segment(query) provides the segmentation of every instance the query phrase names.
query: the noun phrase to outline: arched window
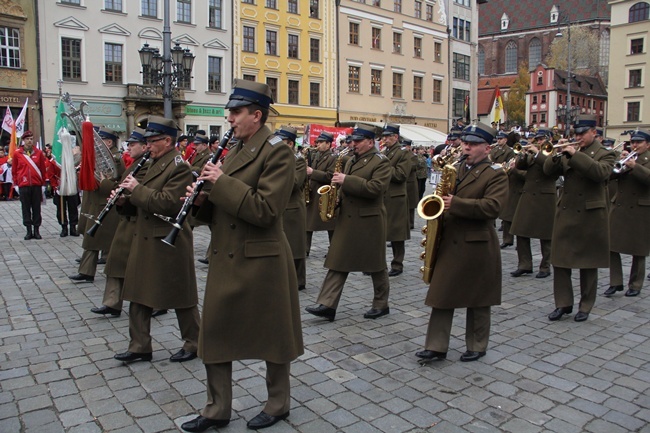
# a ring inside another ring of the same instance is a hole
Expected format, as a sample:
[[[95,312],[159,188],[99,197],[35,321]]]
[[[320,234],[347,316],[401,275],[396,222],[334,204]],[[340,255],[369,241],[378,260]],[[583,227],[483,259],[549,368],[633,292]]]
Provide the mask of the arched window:
[[[610,33],[606,29],[601,32],[600,38],[599,61],[600,71],[601,75],[607,77],[609,61],[610,51]]]
[[[529,68],[533,68],[537,66],[541,62],[542,56],[542,47],[541,42],[537,37],[531,40],[529,47]]]
[[[485,73],[485,52],[482,46],[479,46],[478,51],[478,71],[479,75],[484,75]]]
[[[517,45],[514,41],[510,41],[507,45],[505,51],[505,73],[513,73],[517,72]]]
[[[629,10],[629,23],[641,21],[649,19],[650,11],[650,3],[644,2],[640,2],[633,5]]]

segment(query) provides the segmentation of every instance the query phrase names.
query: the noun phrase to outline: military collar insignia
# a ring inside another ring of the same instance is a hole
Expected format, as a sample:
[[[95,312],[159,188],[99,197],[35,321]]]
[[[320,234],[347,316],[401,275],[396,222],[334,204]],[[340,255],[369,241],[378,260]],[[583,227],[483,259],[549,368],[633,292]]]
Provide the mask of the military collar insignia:
[[[473,133],[474,131],[475,133],[477,125],[475,125],[473,124],[470,129]]]
[[[256,148],[257,147],[254,147],[250,148],[251,153],[252,152],[255,152]],[[273,143],[270,145],[275,145]]]
[[[268,142],[273,146],[277,144],[283,140],[282,137],[276,135],[268,139]]]
[[[181,155],[176,155],[174,159],[175,165],[179,166],[178,165],[184,162],[184,161]]]
[[[491,167],[492,169],[497,171],[501,169],[505,169],[504,168],[501,164],[496,163],[498,164],[495,164],[491,165]]]

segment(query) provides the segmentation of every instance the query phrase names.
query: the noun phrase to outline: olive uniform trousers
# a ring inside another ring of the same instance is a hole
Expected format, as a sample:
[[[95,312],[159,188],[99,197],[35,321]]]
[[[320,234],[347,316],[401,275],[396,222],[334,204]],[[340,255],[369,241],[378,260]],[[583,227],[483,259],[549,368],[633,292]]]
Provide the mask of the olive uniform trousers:
[[[466,331],[465,335],[466,347],[468,351],[485,352],[487,349],[490,333],[491,319],[491,309],[488,307],[467,308],[466,319]],[[455,309],[442,309],[432,308],[427,330],[427,334],[425,340],[425,349],[445,353],[448,351],[454,313]]]
[[[345,272],[329,270],[323,282],[317,301],[320,304],[335,309],[337,308],[340,300],[345,282],[348,276],[349,272]],[[390,284],[389,283],[387,269],[381,271],[370,273],[373,283],[374,295],[372,304],[372,308],[378,309],[382,310],[388,308],[388,301]]]
[[[554,266],[554,296],[556,308],[572,307],[574,302],[574,295],[571,280],[572,268],[563,268]],[[580,282],[581,296],[579,304],[579,312],[589,313],[595,303],[597,293],[598,273],[598,268],[590,268],[586,269],[579,269],[580,275]]]
[[[645,279],[645,268],[646,260],[645,256],[632,256],[632,262],[628,286],[629,289],[637,290],[641,290]],[[623,273],[620,253],[610,252],[610,286],[616,286],[623,285]]]
[[[152,353],[152,341],[150,333],[151,316],[154,309],[131,301],[129,309],[129,327],[130,341],[128,351],[134,353]],[[179,326],[181,337],[184,341],[183,348],[186,352],[196,353],[198,350],[198,342],[200,318],[198,308],[198,306],[181,309],[175,309]]]

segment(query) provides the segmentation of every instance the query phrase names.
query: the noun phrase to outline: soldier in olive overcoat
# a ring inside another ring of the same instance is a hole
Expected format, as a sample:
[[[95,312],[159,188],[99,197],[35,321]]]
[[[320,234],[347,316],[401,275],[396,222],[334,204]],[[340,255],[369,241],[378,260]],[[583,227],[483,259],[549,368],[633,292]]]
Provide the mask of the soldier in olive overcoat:
[[[101,307],[92,307],[91,312],[104,315],[120,316],[123,304],[123,286],[126,268],[133,238],[137,213],[137,209],[133,207],[129,213],[123,212],[119,214],[119,221],[106,261],[104,272],[106,276],[106,283]],[[136,127],[127,141],[129,156],[134,159],[132,165],[127,168],[120,181],[124,180],[128,175],[132,175],[136,169],[135,177],[139,182],[143,179],[148,167],[148,155],[145,155],[147,145],[144,136],[145,130]],[[111,187],[115,183],[105,178],[101,183]]]
[[[333,135],[327,132],[323,132],[315,139],[315,150],[310,149],[307,158],[307,173],[309,180],[308,184],[309,192],[309,202],[306,206],[307,217],[306,218],[306,254],[309,255],[312,240],[313,232],[318,231],[327,231],[329,240],[331,240],[335,224],[334,219],[324,222],[321,218],[319,212],[319,200],[320,196],[317,192],[320,187],[326,185],[330,185],[338,157],[332,153],[331,147],[334,139]]]
[[[633,255],[628,286],[625,296],[631,297],[639,295],[644,282],[646,257],[650,254],[650,205],[650,130],[637,130],[631,137],[632,150],[636,153],[636,157],[631,157],[624,163],[620,163],[619,173],[613,173],[612,177],[618,179],[618,188],[610,209],[610,287],[604,292],[605,296],[611,296],[617,291],[623,291],[623,276],[621,258],[621,254]]]
[[[340,185],[340,205],[333,238],[325,264],[328,270],[317,300],[319,306],[309,307],[305,311],[333,322],[345,282],[349,272],[361,271],[370,274],[373,282],[374,296],[371,308],[363,317],[375,319],[389,313],[388,301],[389,291],[389,284],[386,266],[386,254],[385,241],[387,212],[384,203],[384,195],[390,182],[391,168],[388,159],[374,148],[374,127],[362,124],[356,126],[351,136],[354,156],[347,162],[343,173],[334,174],[333,181]]]
[[[117,168],[117,177],[101,184],[97,190],[83,192],[80,217],[78,227],[78,232],[83,235],[82,247],[83,251],[78,269],[78,273],[68,277],[76,283],[92,282],[96,273],[97,263],[101,251],[108,254],[119,221],[119,217],[115,208],[111,209],[102,222],[101,226],[96,232],[94,236],[90,236],[85,232],[95,223],[85,215],[91,215],[96,218],[104,207],[111,191],[126,170],[117,145],[119,138],[115,132],[102,128],[98,133],[111,152],[115,164]]]
[[[511,234],[510,229],[514,216],[520,193],[520,188],[523,184],[523,179],[520,173],[510,173],[509,164],[515,157],[515,153],[512,147],[508,143],[508,135],[503,131],[499,131],[496,136],[497,141],[490,151],[490,159],[495,163],[502,164],[508,172],[509,176],[509,181],[512,188],[509,188],[509,197],[508,202],[503,207],[499,216],[502,222],[501,226],[503,242],[502,241],[501,248],[513,245],[515,237]],[[513,145],[518,139],[518,135],[510,139]]]
[[[152,359],[152,343],[150,333],[150,326],[153,310],[175,309],[181,335],[184,342],[183,347],[169,359],[173,362],[184,362],[195,358],[198,347],[199,314],[197,306],[198,300],[195,271],[193,260],[193,234],[186,219],[172,247],[163,243],[162,239],[168,235],[172,227],[156,215],[173,218],[177,216],[184,203],[178,198],[184,196],[185,188],[192,183],[192,175],[189,167],[175,147],[177,129],[175,121],[152,115],[148,120],[145,136],[152,160],[141,182],[130,175],[119,185],[129,192],[116,203],[124,208],[137,207],[137,214],[129,258],[126,268],[123,293],[124,299],[130,301],[129,318],[129,331],[131,339],[127,352],[116,354],[114,358],[121,361],[128,362]]]
[[[536,143],[527,150],[520,153],[516,160],[516,168],[525,171],[525,181],[510,230],[512,234],[517,236],[518,268],[510,274],[514,277],[532,273],[533,265],[531,247],[531,238],[540,240],[540,244],[542,256],[536,278],[547,278],[550,274],[550,262],[551,246],[556,198],[556,183],[558,175],[546,175],[542,169],[547,156],[539,149],[544,143],[543,139],[541,143]]]
[[[414,230],[415,210],[419,202],[418,183],[417,175],[418,163],[419,163],[417,154],[412,151],[412,140],[403,138],[402,140],[402,144],[410,156],[411,164],[411,170],[409,173],[407,180],[407,196],[409,215],[409,228]]]
[[[207,402],[200,415],[180,426],[187,431],[198,431],[228,425],[231,416],[232,394],[232,361],[260,358],[265,361],[268,398],[264,410],[246,424],[252,429],[264,428],[288,417],[290,406],[290,363],[304,352],[300,316],[298,290],[292,254],[282,223],[282,216],[289,202],[295,179],[295,157],[292,150],[265,125],[272,101],[271,90],[266,84],[237,79],[226,107],[229,111],[228,120],[238,141],[229,151],[222,165],[208,163],[200,178],[214,183],[212,189],[200,205],[197,217],[210,222],[212,228],[211,253],[204,302],[204,312],[200,334],[199,353],[207,372]]]
[[[570,314],[573,310],[574,295],[571,280],[571,269],[580,269],[580,279],[581,293],[579,310],[573,320],[580,322],[587,319],[595,302],[598,279],[597,268],[609,268],[609,254],[610,250],[608,204],[607,199],[607,182],[611,174],[615,160],[615,153],[608,150],[595,140],[596,132],[596,116],[580,116],[574,125],[577,142],[571,143],[566,139],[562,139],[557,143],[564,146],[559,157],[547,158],[544,164],[544,173],[551,176],[564,175],[564,184],[557,202],[551,248],[551,262],[554,268],[554,296],[556,309],[548,316],[551,321],[559,320],[564,314]]]
[[[283,215],[283,224],[284,230],[290,245],[293,256],[296,271],[299,290],[304,290],[306,286],[306,231],[305,227],[306,223],[306,208],[304,190],[305,182],[307,177],[305,160],[300,153],[295,153],[296,162],[295,175],[291,196]],[[295,128],[283,126],[276,132],[291,149],[294,148],[297,132]]]
[[[444,222],[435,265],[425,302],[432,309],[425,341],[425,350],[415,354],[422,359],[445,359],[447,354],[455,308],[467,308],[466,339],[467,350],[461,357],[461,361],[474,361],[485,355],[489,339],[491,315],[490,306],[501,304],[501,255],[499,249],[499,241],[494,222],[507,198],[508,190],[507,176],[501,164],[494,164],[489,157],[489,146],[496,132],[493,128],[480,123],[464,129],[462,139],[463,157],[459,162],[457,182],[453,194],[442,197],[444,204]]]
[[[386,240],[390,242],[393,254],[389,276],[397,276],[403,272],[403,264],[405,253],[405,240],[410,239],[410,228],[408,211],[407,181],[411,171],[411,158],[408,152],[399,145],[399,125],[387,123],[382,133],[381,141],[384,148],[383,153],[389,161],[391,170],[391,178],[388,189],[385,194],[384,198],[387,214],[387,231]]]

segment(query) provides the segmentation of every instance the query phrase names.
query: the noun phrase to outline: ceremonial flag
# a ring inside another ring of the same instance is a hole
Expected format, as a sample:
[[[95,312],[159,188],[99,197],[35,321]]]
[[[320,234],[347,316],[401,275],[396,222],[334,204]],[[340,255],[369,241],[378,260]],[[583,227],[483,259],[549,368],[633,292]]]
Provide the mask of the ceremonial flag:
[[[16,118],[15,125],[16,136],[17,138],[21,138],[22,137],[24,132],[25,120],[27,112],[28,98],[26,98],[26,100],[22,110],[18,117]]]
[[[497,125],[501,123],[501,115],[503,107],[503,102],[501,96],[499,87],[497,87],[496,90],[494,106],[494,120],[497,124]]]
[[[12,129],[14,125],[14,120],[10,109],[7,105],[6,113],[4,117],[2,125],[2,129],[10,134],[12,133]]]
[[[62,162],[62,144],[60,138],[61,129],[65,127],[67,122],[66,121],[62,114],[65,113],[65,106],[62,100],[60,99],[56,114],[54,132],[54,136],[52,140],[52,153],[59,166]]]

